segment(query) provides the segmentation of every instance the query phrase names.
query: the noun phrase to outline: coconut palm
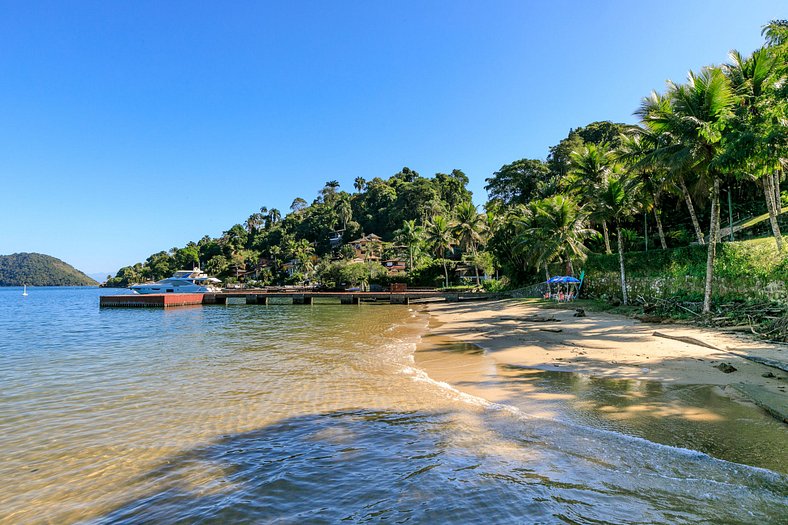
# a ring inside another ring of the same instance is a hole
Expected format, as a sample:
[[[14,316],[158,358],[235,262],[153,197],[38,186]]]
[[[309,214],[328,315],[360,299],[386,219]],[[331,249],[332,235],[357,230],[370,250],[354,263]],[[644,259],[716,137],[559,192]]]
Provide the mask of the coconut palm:
[[[484,230],[484,219],[483,215],[479,213],[477,207],[470,202],[463,202],[456,207],[455,214],[455,220],[451,223],[454,235],[463,249],[470,250],[475,261],[478,255],[477,250],[477,245],[483,241],[482,235]],[[477,286],[480,286],[480,278],[478,268],[474,263]]]
[[[408,247],[410,265],[407,270],[412,271],[414,266],[414,252],[416,248],[422,241],[424,237],[424,227],[417,225],[415,220],[409,220],[404,222],[402,228],[395,232],[395,241],[405,245]]]
[[[617,168],[607,180],[597,186],[597,191],[591,216],[600,220],[604,218],[612,222],[616,229],[617,245],[620,267],[620,276],[622,292],[623,304],[628,304],[628,296],[626,284],[626,277],[621,223],[639,211],[640,201],[640,186],[637,179]]]
[[[658,155],[678,172],[695,172],[709,192],[711,207],[706,278],[703,309],[704,313],[710,312],[714,262],[719,230],[719,205],[720,181],[723,175],[724,150],[723,133],[731,117],[735,97],[729,81],[720,68],[713,67],[703,69],[698,75],[690,71],[686,85],[669,82],[667,96],[668,104],[661,105],[658,111],[654,111],[647,105],[638,111],[646,126],[657,133],[666,133],[672,138],[670,144],[658,151]]]
[[[668,249],[661,219],[661,198],[670,185],[667,170],[658,163],[649,162],[648,158],[658,142],[657,137],[642,129],[638,128],[631,130],[622,136],[618,147],[615,152],[617,158],[624,162],[630,172],[638,177],[643,184],[644,210],[653,211],[658,231],[661,246],[663,250]],[[644,237],[648,233],[644,231]]]
[[[356,177],[354,180],[354,187],[359,193],[365,188],[366,184],[366,180],[362,177]]]
[[[544,267],[547,274],[547,266],[556,261],[563,261],[567,267],[567,273],[574,274],[573,260],[585,260],[588,251],[584,244],[585,240],[598,233],[594,230],[588,227],[589,214],[584,206],[579,206],[571,196],[559,195],[532,202],[526,207],[523,215],[517,222],[516,246],[525,261],[538,269]]]
[[[449,287],[448,267],[447,269],[446,258],[447,252],[451,250],[456,241],[452,233],[452,229],[448,220],[444,217],[440,215],[436,215],[428,224],[425,232],[427,241],[436,257],[442,258],[445,278],[445,287]]]
[[[698,244],[705,245],[705,239],[694,207],[693,200],[687,185],[687,178],[691,173],[670,161],[670,153],[676,149],[676,139],[662,126],[646,125],[641,134],[643,148],[641,152],[643,156],[638,165],[647,165],[655,169],[663,170],[667,173],[666,184],[666,189],[672,193],[681,195],[687,207]],[[649,97],[644,98],[639,109],[636,113],[645,122],[659,122],[672,112],[670,96],[652,92]]]
[[[738,98],[736,117],[733,122],[731,137],[728,143],[728,154],[732,162],[744,168],[750,176],[761,182],[771,226],[778,250],[782,252],[783,242],[777,217],[781,212],[781,206],[779,186],[779,171],[781,166],[780,143],[784,141],[784,126],[774,126],[767,109],[772,103],[771,97],[775,83],[787,80],[778,74],[776,63],[777,56],[767,48],[762,48],[745,57],[735,50],[730,52],[731,63],[725,65],[724,69]]]
[[[570,153],[571,165],[569,176],[569,183],[573,193],[583,196],[584,200],[591,198],[595,187],[606,180],[610,173],[615,161],[614,156],[607,146],[590,143]],[[606,254],[612,253],[610,245],[608,229],[606,220],[602,219],[603,236]]]

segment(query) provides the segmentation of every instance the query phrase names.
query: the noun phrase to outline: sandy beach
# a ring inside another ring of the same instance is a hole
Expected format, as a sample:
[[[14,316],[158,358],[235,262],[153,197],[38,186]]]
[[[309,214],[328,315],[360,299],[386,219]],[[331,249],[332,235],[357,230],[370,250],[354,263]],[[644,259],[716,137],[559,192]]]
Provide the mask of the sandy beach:
[[[513,370],[533,370],[573,372],[596,378],[615,378],[678,385],[712,385],[734,399],[757,404],[779,419],[788,422],[788,372],[750,360],[744,356],[771,360],[785,365],[788,361],[788,347],[760,341],[745,335],[676,324],[649,324],[622,316],[586,311],[586,317],[574,317],[576,307],[569,305],[564,309],[541,309],[537,300],[513,300],[428,305],[431,325],[424,344],[438,346],[459,342],[469,343],[484,350],[485,361],[447,361],[447,355],[423,354],[418,359],[434,378],[494,401],[506,394],[489,387],[481,393],[479,378],[485,375],[485,367],[495,366]],[[736,370],[727,374],[718,368],[723,362]]]

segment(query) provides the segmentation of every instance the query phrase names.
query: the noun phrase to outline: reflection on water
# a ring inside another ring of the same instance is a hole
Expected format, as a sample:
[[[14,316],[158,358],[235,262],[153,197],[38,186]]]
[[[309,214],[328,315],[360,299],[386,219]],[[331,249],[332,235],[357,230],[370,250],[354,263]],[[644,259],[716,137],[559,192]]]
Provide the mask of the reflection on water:
[[[735,401],[715,387],[706,385],[668,385],[658,382],[627,379],[596,378],[588,375],[561,371],[548,371],[497,363],[478,346],[452,340],[426,337],[416,355],[417,363],[426,368],[431,377],[447,382],[464,391],[518,408],[525,414],[576,423],[641,437],[658,443],[700,451],[718,458],[788,473],[788,431],[785,426],[755,406]]]
[[[776,522],[783,512],[788,482],[781,474],[726,462],[595,428],[621,423],[613,417],[584,422],[576,414],[600,412],[615,400],[589,396],[599,407],[583,409],[567,405],[545,405],[556,417],[523,419],[513,395],[511,405],[492,405],[435,382],[414,364],[413,349],[426,320],[404,306],[222,306],[167,310],[97,309],[97,289],[32,289],[26,302],[12,290],[0,292],[0,523],[174,523],[383,521],[420,523],[435,522],[673,522]],[[512,391],[546,388],[524,370],[497,370],[497,381],[512,381]],[[470,378],[491,372],[475,347],[458,348]],[[564,385],[548,395],[563,396],[576,387]]]

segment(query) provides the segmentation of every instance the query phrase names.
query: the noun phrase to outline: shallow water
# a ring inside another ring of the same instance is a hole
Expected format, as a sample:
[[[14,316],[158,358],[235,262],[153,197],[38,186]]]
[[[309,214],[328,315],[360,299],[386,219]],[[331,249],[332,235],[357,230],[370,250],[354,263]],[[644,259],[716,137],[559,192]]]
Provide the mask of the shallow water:
[[[393,522],[694,523],[774,523],[783,518],[788,495],[788,478],[779,472],[721,460],[705,454],[630,437],[603,418],[584,420],[573,407],[553,408],[554,415],[531,415],[516,403],[494,404],[436,382],[414,362],[414,348],[427,321],[409,308],[389,305],[225,306],[167,309],[98,309],[97,289],[31,289],[25,299],[17,289],[0,289],[0,521],[4,523],[172,523],[389,521]]]

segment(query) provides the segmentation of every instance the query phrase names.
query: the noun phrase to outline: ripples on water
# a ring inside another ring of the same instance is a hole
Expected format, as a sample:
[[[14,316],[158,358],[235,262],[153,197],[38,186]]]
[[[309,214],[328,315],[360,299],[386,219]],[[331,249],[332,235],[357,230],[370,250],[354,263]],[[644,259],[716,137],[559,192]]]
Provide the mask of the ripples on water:
[[[25,300],[13,289],[0,289],[0,522],[15,523],[265,522],[300,523],[351,521],[490,523],[651,523],[776,523],[784,518],[788,480],[776,472],[749,467],[611,432],[527,415],[509,406],[491,405],[435,383],[413,364],[412,351],[425,319],[399,306],[221,306],[161,310],[97,309],[97,289],[32,289]]]

